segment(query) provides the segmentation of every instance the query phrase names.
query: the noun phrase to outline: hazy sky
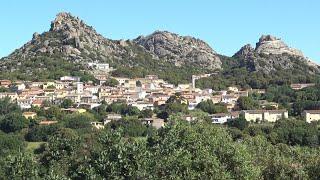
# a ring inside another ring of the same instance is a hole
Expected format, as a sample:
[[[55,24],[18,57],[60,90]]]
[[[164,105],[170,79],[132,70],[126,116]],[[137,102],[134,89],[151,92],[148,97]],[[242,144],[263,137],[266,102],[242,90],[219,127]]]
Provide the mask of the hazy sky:
[[[320,63],[320,0],[314,0],[195,0],[84,0],[8,0],[0,2],[0,57],[5,56],[31,39],[34,32],[40,33],[49,30],[51,21],[55,18],[56,14],[62,11],[70,12],[84,20],[87,24],[93,26],[96,30],[107,38],[116,39],[131,39],[141,35],[146,35],[151,33],[156,30],[166,30],[177,33],[181,35],[190,35],[201,39],[209,43],[214,50],[221,54],[227,55],[231,56],[244,45],[249,43],[254,46],[262,34],[271,34],[281,38],[290,46],[302,50],[306,56]]]

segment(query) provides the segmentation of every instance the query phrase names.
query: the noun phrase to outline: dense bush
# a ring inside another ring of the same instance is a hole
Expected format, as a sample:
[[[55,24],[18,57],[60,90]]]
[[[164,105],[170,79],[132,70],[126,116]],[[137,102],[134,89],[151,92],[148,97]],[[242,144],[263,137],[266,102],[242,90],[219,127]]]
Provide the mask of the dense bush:
[[[25,149],[25,145],[26,145],[24,141],[20,136],[11,134],[6,134],[0,131],[0,161],[2,161],[1,157],[2,158],[3,158],[10,154],[14,154],[20,152],[21,152]]]
[[[210,114],[221,113],[226,113],[228,111],[226,105],[222,104],[223,103],[213,104],[212,100],[206,100],[208,101],[203,101],[199,103],[196,107],[196,108],[201,109],[201,110]]]
[[[116,121],[111,121],[107,126],[112,129],[115,130],[119,130],[120,128],[123,132],[124,136],[129,137],[142,137],[150,134],[153,130],[153,128],[145,125],[139,120],[135,118],[131,118],[129,119],[123,119]],[[111,129],[107,129],[108,132]]]
[[[273,131],[277,133],[277,142],[280,143],[284,143],[290,145],[312,146],[317,146],[319,145],[319,141],[318,137],[319,135],[319,131],[317,127],[317,124],[313,123],[310,124],[304,121],[300,120],[289,119],[291,120],[281,120],[276,122],[274,126],[274,130]]]
[[[121,102],[115,102],[111,104],[106,107],[106,111],[109,112],[125,115],[134,116],[134,115],[138,115],[140,114],[140,110],[136,107],[129,105],[125,104],[127,103]]]
[[[242,130],[243,130],[248,127],[249,123],[243,116],[238,117],[240,118],[232,119],[227,121],[227,125],[230,127],[234,127],[239,129]]]
[[[116,79],[113,78],[109,78],[104,84],[106,86],[115,87],[120,84],[119,83]]]
[[[240,110],[251,110],[258,109],[259,107],[258,101],[257,103],[251,96],[246,97],[242,96],[244,97],[240,97],[237,101],[238,107],[239,105]]]
[[[68,115],[63,119],[63,123],[65,127],[73,129],[90,129],[92,127],[90,123],[94,121],[95,121],[95,119],[93,115],[88,113],[82,113],[84,114],[76,113],[75,113],[73,114]]]
[[[39,126],[35,126],[29,129],[28,133],[26,135],[25,139],[28,141],[35,142],[48,141],[48,138],[60,129],[59,128],[57,125],[41,126],[41,125]]]
[[[29,122],[30,121],[26,119],[20,114],[22,113],[16,113],[12,112],[14,113],[10,113],[4,116],[0,119],[0,129],[6,133],[19,131],[24,128],[28,126]]]

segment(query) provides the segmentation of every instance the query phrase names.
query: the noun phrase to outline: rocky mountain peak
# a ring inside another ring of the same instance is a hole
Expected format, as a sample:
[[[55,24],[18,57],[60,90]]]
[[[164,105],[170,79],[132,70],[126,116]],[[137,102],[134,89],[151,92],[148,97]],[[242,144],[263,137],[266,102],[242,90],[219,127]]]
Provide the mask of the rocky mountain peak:
[[[56,54],[58,54],[65,59],[70,60],[77,61],[93,61],[97,60],[101,61],[108,60],[114,58],[120,58],[124,52],[126,53],[122,47],[117,41],[113,41],[105,38],[103,36],[96,32],[94,28],[86,24],[80,19],[70,14],[70,13],[63,12],[58,14],[57,14],[56,18],[51,22],[51,27],[49,31],[41,34],[35,33],[33,35],[32,40],[27,43],[21,48],[12,53],[7,59],[19,59],[22,55],[24,59],[28,59],[36,57],[40,55],[50,56]]]
[[[290,47],[286,44],[280,39],[270,35],[262,35],[260,38],[258,43],[256,43],[256,47],[255,51],[260,54],[271,54],[275,55],[286,54],[290,55],[295,56],[303,57],[303,53],[301,51]]]
[[[54,31],[67,30],[75,29],[81,26],[81,23],[83,26],[83,23],[79,18],[72,16],[70,13],[62,12],[58,14],[57,15],[54,21],[51,22],[51,27],[50,31]]]
[[[307,59],[300,50],[295,49],[290,47],[281,40],[281,39],[271,35],[262,35],[256,45],[255,49],[250,46],[252,45],[246,45],[239,50],[234,56],[235,57],[241,59],[247,67],[251,70],[257,70],[269,73],[269,72],[278,70],[279,69],[293,69],[302,64],[311,67],[309,70],[312,73],[316,72],[320,72],[318,66]]]
[[[95,31],[92,27],[85,24],[82,20],[77,17],[74,16],[69,13],[64,12],[60,12],[62,13],[57,14],[55,20],[51,22],[51,27],[49,32],[56,32],[61,34],[64,42],[68,42],[73,41],[72,44],[68,43],[64,44],[74,45],[74,47],[79,48],[83,48],[82,44],[87,43],[93,44],[92,40],[93,41],[96,41],[101,43],[106,38],[104,38]],[[81,40],[86,42],[82,43]]]
[[[253,54],[255,50],[250,44],[248,44],[244,46],[233,56],[238,57],[246,58],[248,56]]]
[[[259,39],[259,43],[261,43],[267,41],[272,41],[281,40],[271,35],[262,35]]]
[[[189,36],[180,36],[177,34],[166,31],[155,31],[155,32],[145,37],[141,36],[133,40],[133,42],[140,45],[155,56],[159,58],[165,59],[174,63],[179,66],[183,64],[187,61],[196,64],[213,69],[221,69],[221,62],[218,56],[214,50],[207,44],[203,41]]]

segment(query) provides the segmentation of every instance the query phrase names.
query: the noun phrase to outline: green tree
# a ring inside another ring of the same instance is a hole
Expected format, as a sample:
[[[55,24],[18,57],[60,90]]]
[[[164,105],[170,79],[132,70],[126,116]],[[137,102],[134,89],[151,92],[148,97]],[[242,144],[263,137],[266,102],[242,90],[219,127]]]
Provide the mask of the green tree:
[[[130,116],[135,116],[140,114],[140,110],[136,107],[129,105],[124,113],[121,114],[126,114]]]
[[[168,104],[173,103],[186,104],[186,99],[181,95],[182,94],[178,92],[171,96],[170,97],[166,102]]]
[[[44,116],[50,119],[62,119],[62,118],[64,114],[58,106],[51,106],[48,110],[46,110],[44,115],[46,115]]]
[[[221,128],[209,125],[205,122],[201,123],[190,124],[184,121],[171,119],[166,127],[162,129],[154,136],[148,137],[148,143],[153,153],[151,162],[155,166],[150,169],[152,175],[156,175],[161,174],[161,178],[168,178],[183,179],[185,178],[198,179],[205,176],[209,179],[254,179],[259,177],[259,173],[258,168],[251,164],[250,160],[251,160],[249,152],[241,145],[235,145],[226,131]]]
[[[103,84],[106,86],[115,87],[119,85],[119,83],[116,79],[112,78],[110,78]]]
[[[107,112],[111,112],[119,114],[125,114],[128,107],[128,105],[126,103],[122,102],[115,102],[107,106],[106,110]]]
[[[62,103],[61,102],[60,107],[65,108],[69,108],[74,104],[71,99],[64,99]]]
[[[151,127],[149,127],[143,124],[142,123],[141,121],[135,118],[125,118],[127,119],[122,119],[117,121],[113,121],[109,123],[108,123],[107,127],[108,127],[114,130],[119,130],[121,129],[123,136],[128,137],[140,137],[150,135],[151,132],[152,134],[153,128]],[[109,131],[109,129],[106,130]]]
[[[92,127],[90,123],[96,120],[92,114],[86,113],[81,114],[75,113],[73,114],[67,115],[63,121],[64,121],[64,123],[65,127],[73,129],[91,129],[91,127]]]
[[[139,80],[137,81],[136,82],[136,86],[138,87],[142,87],[142,84],[140,80]]]
[[[228,111],[226,105],[222,104],[223,103],[215,104],[211,101],[213,100],[206,100],[208,101],[203,101],[199,103],[196,107],[196,108],[201,109],[201,110],[210,114],[221,113],[226,113]]]
[[[39,179],[39,172],[38,165],[34,159],[29,155],[27,154],[20,153],[18,154],[7,158],[7,159],[5,163],[4,171],[5,173],[5,177],[8,179]]]
[[[42,153],[40,161],[46,169],[50,170],[54,176],[61,177],[66,176],[70,173],[71,167],[74,162],[78,161],[78,158],[81,156],[78,150],[82,148],[82,142],[78,135],[73,130],[69,129],[61,129],[49,138],[48,143],[44,147],[44,152]]]
[[[26,133],[25,137],[27,141],[35,142],[44,141],[48,141],[49,137],[55,133],[59,130],[59,127],[56,125],[42,126],[37,125],[39,126],[35,126],[29,129],[27,135]]]
[[[29,121],[23,117],[21,113],[12,112],[2,117],[4,118],[0,119],[0,129],[6,133],[19,131],[24,128],[27,127]]]
[[[140,113],[140,117],[145,118],[151,118],[153,115],[153,111],[150,109],[144,109],[146,110],[142,110]]]
[[[243,115],[240,115],[240,117],[235,119],[229,120],[227,123],[228,126],[231,127],[235,127],[241,130],[243,130],[248,127],[249,123],[244,117]]]
[[[119,114],[133,116],[138,115],[140,114],[140,110],[136,107],[129,105],[125,104],[127,103],[121,102],[115,102],[107,106],[106,111],[109,112],[117,113]]]
[[[0,88],[0,92],[8,92],[11,91],[7,88],[1,86]]]
[[[279,120],[275,123],[273,131],[277,134],[277,137],[276,142],[279,143],[284,143],[290,145],[312,146],[316,146],[319,144],[318,133],[319,135],[318,129],[316,124],[310,124],[306,122],[301,120],[289,119],[282,119],[284,120]]]
[[[0,159],[6,157],[6,156],[15,154],[19,152],[23,152],[25,148],[26,144],[22,138],[20,136],[11,134],[7,134],[0,131],[0,154],[1,158]]]
[[[13,112],[20,112],[21,110],[19,106],[15,103],[12,103],[10,99],[10,98],[7,97],[3,99],[0,99],[0,115],[6,115]]]
[[[147,179],[149,174],[146,170],[147,166],[148,152],[146,148],[146,142],[138,139],[123,139],[121,129],[116,131],[105,131],[100,135],[99,140],[103,147],[103,148],[98,154],[93,166],[97,169],[101,176],[107,179]]]
[[[258,108],[258,104],[251,96],[247,97],[244,96],[240,97],[237,101],[238,105],[241,110],[253,110]]]
[[[94,108],[93,110],[97,113],[102,117],[104,117],[106,115],[106,111],[107,107],[106,105],[102,103],[100,106]]]
[[[170,102],[172,103],[167,103],[165,106],[165,110],[163,110],[169,114],[180,113],[178,112],[186,113],[188,110],[188,108],[186,104],[182,104],[178,102]]]

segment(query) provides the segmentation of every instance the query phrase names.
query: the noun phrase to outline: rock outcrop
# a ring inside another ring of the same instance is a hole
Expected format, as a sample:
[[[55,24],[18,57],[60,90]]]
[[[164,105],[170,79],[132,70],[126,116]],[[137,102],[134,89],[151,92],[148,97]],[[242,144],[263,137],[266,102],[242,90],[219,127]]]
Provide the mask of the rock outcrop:
[[[255,51],[258,53],[267,54],[267,55],[271,54],[276,55],[283,54],[287,54],[289,55],[303,57],[303,53],[299,50],[292,48],[289,47],[280,39],[270,35],[262,35],[257,44],[256,42],[256,47]]]
[[[302,68],[306,69],[310,73],[316,73],[320,72],[319,66],[306,58],[301,51],[297,50],[298,49],[291,48],[278,38],[270,35],[263,35],[256,44],[256,48],[252,48],[251,45],[246,45],[239,50],[234,56],[235,57],[241,60],[243,65],[247,66],[250,71],[261,71],[267,73],[283,69],[289,69]]]
[[[149,52],[155,56],[159,58],[163,58],[174,63],[178,66],[182,65],[186,62],[197,64],[204,67],[208,67],[211,69],[221,69],[221,62],[216,52],[207,44],[203,41],[189,36],[180,36],[176,34],[165,31],[157,31],[152,34],[145,37],[141,36],[133,40],[133,42],[138,44],[145,48]]]
[[[247,58],[253,55],[255,51],[253,47],[249,44],[248,44],[244,46],[233,56],[245,58]]]

